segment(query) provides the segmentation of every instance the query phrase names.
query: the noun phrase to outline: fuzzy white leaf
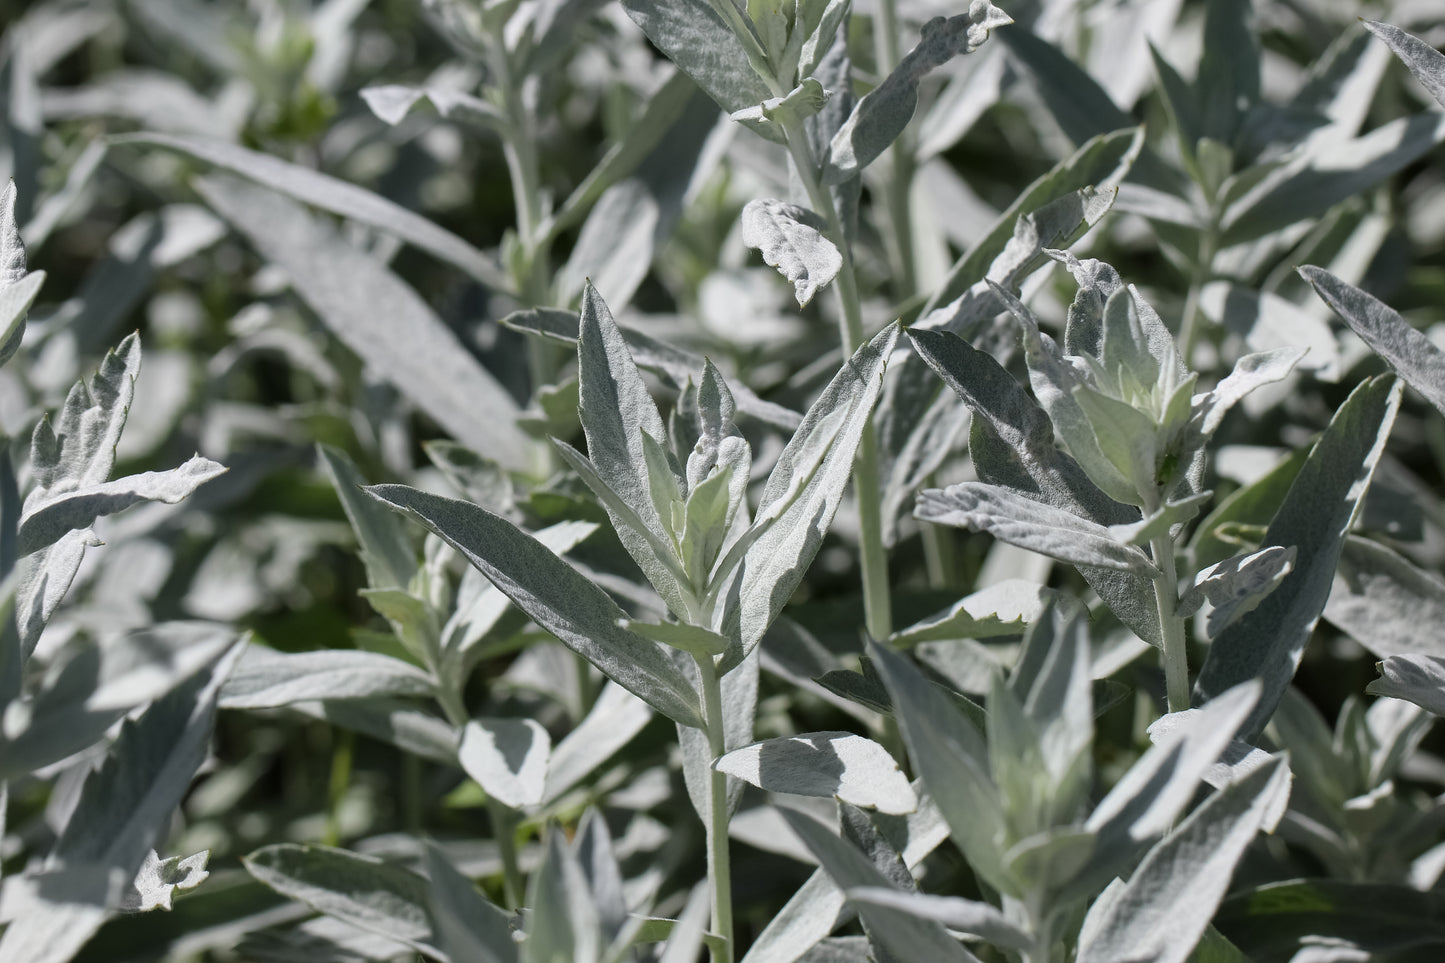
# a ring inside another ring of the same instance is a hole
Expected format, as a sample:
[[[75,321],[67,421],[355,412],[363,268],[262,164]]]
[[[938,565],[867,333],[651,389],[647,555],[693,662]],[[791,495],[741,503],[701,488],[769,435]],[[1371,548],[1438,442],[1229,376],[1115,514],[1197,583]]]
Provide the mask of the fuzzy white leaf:
[[[842,257],[835,245],[823,233],[827,226],[816,214],[798,206],[770,198],[750,201],[742,212],[742,239],[747,246],[760,249],[766,263],[777,268],[782,275],[794,285],[795,295],[800,307],[809,303],[815,294],[834,279],[842,268]]]
[[[186,857],[171,857],[161,861],[156,851],[150,850],[129,890],[122,894],[119,909],[130,912],[146,912],[157,908],[171,910],[175,891],[195,888],[209,876],[206,866],[209,856],[209,850]]]
[[[472,720],[464,727],[458,753],[462,767],[488,795],[512,809],[519,809],[538,804],[543,796],[551,745],[547,730],[533,719],[484,718]]]
[[[398,659],[377,653],[353,650],[325,650],[288,654],[253,645],[247,648],[222,690],[221,706],[230,709],[276,708],[304,701],[330,699],[362,699],[383,696],[429,696],[436,690],[431,679],[419,669]]]
[[[918,799],[895,761],[883,747],[869,739],[846,732],[809,733],[766,740],[729,752],[714,763],[712,767],[767,791],[836,798],[853,805],[895,815],[915,811]]]

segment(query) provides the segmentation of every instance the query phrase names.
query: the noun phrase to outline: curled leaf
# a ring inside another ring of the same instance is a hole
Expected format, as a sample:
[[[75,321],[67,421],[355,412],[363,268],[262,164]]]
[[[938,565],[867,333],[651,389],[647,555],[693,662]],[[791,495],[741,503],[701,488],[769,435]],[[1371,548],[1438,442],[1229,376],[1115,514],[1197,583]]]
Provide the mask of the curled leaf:
[[[774,199],[759,199],[748,203],[742,213],[742,237],[745,244],[761,250],[766,263],[777,268],[782,275],[794,284],[796,298],[800,307],[807,305],[818,291],[836,277],[842,266],[842,257],[835,245],[824,235],[825,225],[819,216],[803,208]]]

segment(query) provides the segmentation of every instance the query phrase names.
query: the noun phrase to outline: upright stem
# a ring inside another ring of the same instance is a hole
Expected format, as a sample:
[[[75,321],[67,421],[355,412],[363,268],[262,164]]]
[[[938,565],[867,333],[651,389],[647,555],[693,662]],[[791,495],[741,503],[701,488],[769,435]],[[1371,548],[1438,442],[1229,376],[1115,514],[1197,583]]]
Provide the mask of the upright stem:
[[[883,545],[879,463],[875,431],[871,419],[864,425],[855,459],[854,483],[860,521],[860,549],[866,630],[876,640],[886,640],[892,632],[891,603],[886,552]],[[841,254],[842,265],[835,283],[840,306],[839,334],[845,357],[851,357],[864,342],[864,333],[860,301],[851,253],[840,217],[831,195],[818,179],[818,168],[801,122],[794,121],[785,128],[786,142],[814,210],[825,220],[830,238]]]
[[[912,127],[904,129],[885,154],[884,190],[888,221],[891,228],[895,303],[902,303],[917,292],[918,283],[911,211],[911,189],[914,173],[914,141]],[[900,55],[899,34],[895,0],[878,0],[876,9],[875,54],[878,76],[885,79],[897,67]]]
[[[1193,369],[1192,357],[1198,334],[1198,322],[1200,314],[1200,300],[1202,288],[1212,276],[1212,265],[1216,244],[1216,229],[1212,223],[1202,232],[1198,257],[1191,276],[1178,338],[1183,362],[1188,368]]]
[[[1176,616],[1178,600],[1176,571],[1173,542],[1167,531],[1150,540],[1151,553],[1160,572],[1154,579],[1155,596],[1161,633],[1162,657],[1166,680],[1167,707],[1169,712],[1183,711],[1191,706],[1184,621]]]
[[[728,810],[727,775],[714,769],[710,773],[710,818],[706,827],[708,850],[708,874],[712,900],[712,930],[722,938],[722,947],[713,949],[711,963],[733,963],[733,921],[728,833]],[[709,657],[704,656],[695,658],[703,686],[705,717],[710,756],[715,760],[726,752],[726,745],[720,680],[716,667]]]

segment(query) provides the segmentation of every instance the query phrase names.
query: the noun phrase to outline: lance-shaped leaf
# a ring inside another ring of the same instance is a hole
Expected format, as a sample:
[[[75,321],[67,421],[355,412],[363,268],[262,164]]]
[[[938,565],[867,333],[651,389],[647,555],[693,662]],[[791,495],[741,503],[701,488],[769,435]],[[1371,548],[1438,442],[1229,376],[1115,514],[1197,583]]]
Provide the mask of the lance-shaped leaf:
[[[106,482],[114,465],[115,452],[134,394],[135,380],[142,364],[139,337],[133,333],[106,355],[90,383],[79,382],[71,389],[53,427],[47,415],[32,432],[31,449],[32,470],[37,486],[26,499],[26,513],[31,513],[58,493]]]
[[[1396,372],[1438,410],[1445,414],[1445,353],[1389,306],[1358,288],[1315,266],[1303,266],[1298,271],[1340,317]]]
[[[464,727],[458,751],[459,760],[464,770],[492,798],[513,809],[520,809],[538,804],[543,797],[551,745],[547,730],[533,719],[484,718],[472,720]]]
[[[597,907],[576,854],[567,846],[564,833],[554,825],[547,833],[542,865],[530,880],[527,897],[526,937],[523,951],[529,961],[578,960],[596,960],[604,949]]]
[[[1222,218],[1222,244],[1226,246],[1253,240],[1307,218],[1318,217],[1335,204],[1370,189],[1424,155],[1445,137],[1445,117],[1435,111],[1393,120],[1364,135],[1341,142],[1333,140],[1320,143],[1271,173],[1227,207]]]
[[[856,351],[816,401],[778,459],[764,488],[752,534],[757,534],[746,549],[736,602],[728,598],[740,625],[744,656],[753,649],[796,589],[821,546],[850,475],[857,446],[881,390],[883,372],[901,331],[895,322]],[[729,658],[721,668],[724,672],[739,660]],[[728,571],[727,557],[718,564],[721,571]]]
[[[367,489],[372,495],[408,514],[456,548],[527,615],[597,667],[609,677],[681,725],[701,728],[702,722],[696,690],[669,657],[653,643],[623,629],[618,624],[626,615],[603,591],[535,539],[510,522],[468,502],[437,496],[399,485],[379,485]]]
[[[1346,632],[1377,657],[1410,654],[1445,656],[1445,641],[1438,632],[1423,628],[1445,625],[1445,580],[1435,573],[1420,568],[1390,548],[1373,541],[1351,536],[1345,541],[1330,597],[1325,609],[1325,618]]]
[[[1230,408],[1257,387],[1284,379],[1305,354],[1303,348],[1285,347],[1251,354],[1241,357],[1227,376],[1208,392],[1204,392],[1192,399],[1191,423],[1188,430],[1199,439],[1211,438]]]
[[[12,921],[0,940],[0,960],[4,963],[66,963],[104,922],[112,881],[121,883],[119,896],[136,877],[156,839],[185,794],[208,749],[220,685],[235,655],[227,655],[152,705],[136,719],[126,721],[102,766],[87,777],[77,803],[36,882],[42,900]],[[52,886],[46,880],[56,873]]]
[[[999,362],[952,333],[921,330],[916,326],[908,332],[916,351],[975,413],[970,451],[981,480],[1020,491],[1039,494],[1047,504],[1105,526],[1139,521],[1137,511],[1112,500],[1092,483],[1076,461],[1054,444],[1054,429],[1046,414]],[[1114,568],[1087,567],[1080,570],[1090,585],[1130,629],[1147,641],[1159,645],[1158,618],[1149,582],[1141,576]]]
[[[1272,546],[1259,552],[1232,557],[1203,569],[1196,574],[1192,586],[1181,596],[1176,609],[1176,617],[1186,618],[1198,610],[1206,599],[1215,607],[1208,619],[1207,633],[1212,639],[1228,624],[1256,607],[1260,601],[1276,588],[1293,567],[1296,552],[1293,547]]]
[[[475,358],[427,304],[378,259],[345,241],[334,228],[276,191],[227,176],[213,175],[196,180],[197,191],[263,255],[286,273],[295,290],[335,336],[462,443],[512,469],[530,468],[534,443],[514,424],[519,408],[505,388]]]
[[[68,532],[87,529],[99,518],[147,501],[175,504],[189,496],[197,487],[227,471],[224,466],[197,455],[175,469],[161,472],[145,472],[108,482],[93,484],[56,494],[30,506],[20,522],[18,539],[20,554],[27,554],[53,544]]]
[[[495,105],[458,89],[443,87],[413,87],[402,85],[381,85],[362,89],[360,95],[374,114],[385,123],[394,126],[401,122],[419,102],[427,99],[444,119],[453,115],[504,136],[508,134],[506,117]]]
[[[625,0],[623,7],[656,47],[683,71],[725,111],[730,113],[748,108],[767,100],[774,93],[750,64],[750,56],[759,57],[763,54],[754,35],[742,39],[707,0]]]
[[[578,341],[579,411],[589,450],[586,459],[560,442],[557,450],[599,498],[624,546],[677,616],[687,613],[687,579],[678,559],[670,527],[672,502],[682,500],[681,483],[666,460],[656,457],[668,440],[662,418],[608,309],[594,287],[589,284],[584,289]]]
[[[249,150],[234,144],[204,138],[152,133],[119,136],[117,142],[152,146],[177,151],[245,177],[302,202],[391,234],[450,264],[490,287],[508,291],[511,284],[505,272],[493,259],[458,236],[407,209],[372,192],[333,177],[265,153]]]
[[[423,671],[408,663],[382,654],[352,650],[326,650],[289,654],[253,645],[247,647],[222,690],[221,707],[231,709],[276,708],[304,701],[330,699],[363,699],[381,696],[430,696],[435,690],[434,684]]]
[[[889,888],[864,886],[849,889],[845,894],[850,902],[870,904],[900,911],[922,919],[935,921],[952,930],[976,936],[996,946],[1009,949],[1026,949],[1032,945],[1032,937],[991,904],[957,897],[938,896]]]
[[[988,747],[981,733],[940,688],[930,683],[906,657],[870,643],[868,653],[876,664],[893,702],[895,714],[913,763],[928,795],[935,801],[954,838],[976,872],[993,887],[1010,892],[1014,885],[1002,867],[1002,843],[1006,827],[1001,798],[989,775]]]
[[[209,850],[186,857],[171,857],[163,860],[152,849],[147,855],[130,887],[122,895],[120,909],[129,912],[144,912],[156,909],[172,910],[175,891],[193,889],[211,875],[205,868],[209,857]]]
[[[912,914],[874,903],[858,903],[858,909],[872,938],[897,959],[915,961],[927,960],[942,963],[977,963],[977,958],[950,936],[940,923],[930,920],[921,920]],[[845,891],[860,888],[892,888],[887,879],[864,854],[812,818],[783,807],[780,812],[838,886]]]
[[[1381,22],[1363,21],[1364,26],[1389,46],[1436,101],[1445,108],[1445,56],[1422,40],[1392,25]]]
[[[1390,657],[1376,664],[1382,677],[1369,683],[1365,690],[1371,694],[1399,699],[1414,703],[1438,716],[1445,716],[1445,658],[1426,655],[1410,654]]]
[[[358,541],[362,560],[367,570],[368,584],[374,588],[406,588],[418,567],[417,553],[408,536],[405,522],[361,491],[366,482],[348,455],[340,449],[318,443],[317,450],[321,463],[330,477],[339,499]]]
[[[1278,797],[1288,794],[1290,773],[1285,759],[1277,757],[1210,798],[1173,832],[1151,850],[1123,887],[1101,898],[1084,921],[1079,944],[1078,963],[1114,963],[1121,960],[1150,960],[1159,963],[1183,963],[1189,958],[1224,895],[1240,857],[1261,829],[1274,830],[1268,814],[1282,810]]]
[[[760,249],[765,263],[775,267],[793,286],[800,308],[810,302],[815,294],[835,278],[842,266],[842,257],[835,245],[823,234],[827,227],[819,216],[801,207],[770,198],[750,201],[742,212],[742,240],[749,247]]]
[[[550,804],[595,770],[606,763],[651,721],[652,713],[645,703],[618,685],[609,682],[603,688],[591,710],[582,720],[554,749],[550,755],[543,804]]]
[[[917,798],[893,757],[874,741],[845,731],[807,733],[767,740],[737,749],[719,758],[712,767],[767,791],[811,796],[834,797],[858,807],[893,814],[904,814],[916,810]]]
[[[1207,698],[1245,680],[1259,678],[1264,685],[1262,698],[1243,729],[1242,738],[1251,743],[1263,728],[1293,676],[1314,627],[1324,609],[1342,547],[1375,470],[1399,406],[1402,385],[1390,375],[1362,383],[1343,404],[1308,457],[1267,530],[1261,548],[1276,546],[1296,548],[1298,566],[1260,605],[1225,629],[1212,645],[1196,683],[1197,695]]]
[[[889,640],[890,648],[901,648],[932,640],[951,639],[980,639],[1021,634],[1029,624],[1038,619],[1048,604],[1069,605],[1073,598],[1038,583],[1022,579],[1007,579],[966,596],[947,609],[894,633]]]
[[[403,943],[431,958],[446,960],[435,945],[428,913],[428,887],[426,881],[414,873],[376,858],[329,847],[278,843],[258,849],[242,859],[247,871],[263,884],[322,913],[366,931]]]
[[[16,185],[11,181],[0,194],[0,365],[4,364],[20,347],[27,312],[45,279],[45,272],[26,273],[26,251],[18,230],[15,212],[17,193]]]
[[[460,874],[435,844],[427,844],[425,866],[430,885],[428,889],[428,908],[436,942],[453,963],[464,960],[479,963],[518,963],[519,949],[511,934],[508,915],[479,894],[470,880]]]
[[[1013,19],[987,0],[972,0],[967,13],[948,18],[935,17],[922,26],[920,41],[879,86],[859,100],[852,113],[832,141],[824,172],[825,184],[839,184],[854,176],[879,156],[901,133],[911,119],[917,103],[919,82],[926,74],[960,54],[971,53],[985,42],[991,29],[1013,23]]]
[[[1001,487],[974,482],[967,482],[941,489],[926,490],[920,494],[915,516],[923,520],[988,532],[1002,541],[1077,565],[1115,568],[1151,578],[1157,571],[1147,554],[1137,547],[1115,539],[1108,529],[1079,516]]]

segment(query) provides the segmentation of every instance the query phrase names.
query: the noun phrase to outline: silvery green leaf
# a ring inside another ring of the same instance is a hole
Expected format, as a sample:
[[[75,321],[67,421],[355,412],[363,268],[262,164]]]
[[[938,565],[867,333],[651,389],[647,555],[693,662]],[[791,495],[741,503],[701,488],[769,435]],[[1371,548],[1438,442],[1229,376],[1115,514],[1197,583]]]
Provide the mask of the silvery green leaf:
[[[606,290],[610,299],[621,309],[625,308],[644,279],[652,263],[657,242],[665,232],[665,216],[654,186],[638,175],[613,185],[603,192],[584,224],[567,262],[559,269],[557,283],[562,301],[571,302],[580,290],[590,290],[594,282]]]
[[[691,893],[675,925],[669,934],[658,963],[694,963],[703,947],[704,937],[709,920],[710,906],[709,892],[705,885],[699,884]]]
[[[924,75],[960,54],[971,53],[985,42],[991,29],[1013,23],[1013,19],[987,0],[972,0],[967,13],[948,18],[936,17],[923,24],[919,43],[906,55],[884,81],[857,103],[851,115],[834,137],[824,171],[824,181],[828,184],[842,183],[870,164],[895,140],[911,120],[917,101],[919,84]]]
[[[754,36],[748,45],[706,0],[687,0],[680,2],[657,0],[626,0],[623,5],[627,13],[642,29],[650,41],[684,72],[726,112],[741,110],[762,102],[772,96],[772,91],[749,63],[762,54]]]
[[[1318,217],[1335,204],[1366,191],[1423,156],[1445,137],[1445,117],[1436,112],[1397,118],[1360,137],[1319,143],[1277,170],[1228,206],[1222,217],[1222,244],[1230,245],[1253,240],[1307,218]]]
[[[0,291],[17,284],[26,274],[26,253],[23,241],[19,233],[16,215],[17,189],[13,180],[9,180],[4,190],[0,192]]]
[[[1107,528],[1079,516],[1002,487],[974,482],[966,482],[943,489],[926,490],[920,494],[915,516],[923,520],[988,532],[1002,541],[1074,564],[1119,569],[1150,578],[1158,571],[1147,554],[1137,547],[1116,540]]]
[[[185,857],[172,857],[162,860],[152,849],[147,855],[129,889],[123,893],[119,909],[129,912],[144,912],[156,909],[171,910],[175,891],[195,888],[209,876],[206,866],[210,854],[208,850]]]
[[[415,703],[388,697],[373,696],[365,699],[348,699],[293,703],[290,708],[340,727],[353,730],[390,744],[419,757],[453,767],[457,766],[456,749],[460,733],[438,716],[416,709]]]
[[[284,843],[263,847],[242,858],[245,868],[255,879],[285,896],[356,927],[398,941],[435,960],[446,960],[436,945],[428,913],[428,887],[426,881],[414,873],[377,858],[330,847]]]
[[[735,618],[739,620],[744,655],[753,649],[801,582],[804,572],[820,548],[851,473],[855,451],[881,390],[882,376],[899,335],[900,327],[894,322],[857,350],[810,408],[803,421],[779,457],[765,485],[752,531],[758,535],[745,550]],[[727,571],[726,559],[718,564]]]
[[[1224,416],[1233,405],[1259,386],[1283,380],[1305,354],[1305,350],[1297,347],[1283,347],[1242,356],[1235,364],[1230,374],[1209,391],[1196,396],[1193,400],[1190,430],[1202,439],[1210,438],[1217,430]]]
[[[1438,909],[1438,894],[1406,885],[1338,879],[1304,879],[1245,887],[1222,902],[1215,923],[1251,960],[1276,955],[1302,963],[1359,963],[1384,958],[1414,955],[1427,959],[1445,940],[1445,927]],[[1339,947],[1309,939],[1311,935],[1337,933],[1349,936]],[[1306,955],[1317,948],[1319,955]]]
[[[1203,50],[1196,81],[1200,113],[1201,135],[1226,144],[1234,142],[1242,117],[1242,111],[1260,100],[1260,55],[1258,33],[1250,22],[1250,3],[1246,0],[1222,0],[1210,4],[1205,19]]]
[[[483,718],[471,720],[463,729],[457,753],[461,766],[482,788],[488,796],[513,809],[521,809],[539,804],[543,796],[551,745],[550,735],[538,722],[529,718]]]
[[[135,381],[140,369],[141,355],[138,335],[132,334],[106,355],[90,383],[79,382],[71,389],[53,427],[48,416],[39,423],[32,434],[31,459],[36,485],[26,500],[27,515],[56,494],[105,482],[114,466],[115,452],[134,395]]]
[[[1121,890],[1083,921],[1078,957],[1080,963],[1108,963],[1128,959],[1146,959],[1167,963],[1186,963],[1224,895],[1239,859],[1261,829],[1272,830],[1266,819],[1289,789],[1289,770],[1284,758],[1278,758],[1209,798],[1174,831],[1152,849]]]
[[[330,479],[358,541],[362,560],[367,569],[368,583],[372,588],[403,587],[408,585],[418,566],[417,554],[404,524],[398,516],[362,493],[361,488],[367,483],[348,455],[341,450],[328,445],[317,444],[318,456]]]
[[[906,657],[870,643],[868,650],[892,698],[896,717],[915,769],[927,793],[936,803],[955,840],[976,872],[993,887],[1007,892],[1013,886],[1002,868],[1001,842],[1004,836],[1005,816],[999,795],[990,777],[987,744],[973,722],[963,715],[940,689],[929,682]]]
[[[1068,605],[1072,598],[1038,583],[1022,579],[1006,579],[966,596],[948,608],[895,633],[888,640],[890,647],[897,649],[936,639],[980,639],[1021,634],[1028,624],[1036,620],[1050,603]]]
[[[1324,617],[1349,635],[1377,657],[1410,654],[1445,656],[1445,647],[1438,633],[1424,628],[1445,625],[1445,582],[1436,574],[1419,567],[1395,551],[1377,542],[1352,536],[1346,539]]]
[[[1246,679],[1258,678],[1265,684],[1263,695],[1243,731],[1243,738],[1250,742],[1263,728],[1292,677],[1327,599],[1341,550],[1376,467],[1400,403],[1401,383],[1386,375],[1361,384],[1347,399],[1311,452],[1266,531],[1261,547],[1295,547],[1299,566],[1258,607],[1225,629],[1214,641],[1195,685],[1197,696],[1206,698]]]
[[[1317,267],[1304,265],[1299,272],[1340,317],[1396,372],[1438,410],[1445,414],[1445,353],[1389,306],[1356,287]]]
[[[246,648],[222,690],[221,706],[230,709],[275,708],[302,701],[326,699],[363,699],[378,696],[430,696],[434,690],[434,683],[423,671],[408,663],[383,654],[354,650],[323,650],[290,654],[275,651],[252,644]]]
[[[1146,518],[1132,524],[1108,526],[1108,530],[1118,541],[1135,546],[1146,546],[1150,540],[1190,521],[1197,515],[1203,506],[1213,498],[1213,491],[1203,491],[1177,499],[1171,499]]]
[[[1293,569],[1296,551],[1293,547],[1273,546],[1257,553],[1236,556],[1210,566],[1197,573],[1190,588],[1181,596],[1175,614],[1183,619],[1194,613],[1207,599],[1214,608],[1209,617],[1207,634],[1212,639],[1226,626],[1258,605]]]
[[[1308,349],[1298,364],[1303,368],[1319,372],[1321,378],[1337,379],[1341,362],[1340,349],[1336,337],[1325,321],[1284,298],[1269,292],[1254,291],[1230,282],[1219,281],[1206,284],[1200,291],[1200,308],[1205,317],[1243,338],[1247,346],[1258,352],[1273,353],[1281,349]]]
[[[236,145],[202,138],[151,133],[124,135],[116,141],[177,151],[243,176],[303,202],[391,234],[452,265],[490,287],[507,291],[511,285],[505,272],[493,259],[456,235],[405,208],[374,193],[322,173],[261,152],[252,151]]]
[[[595,808],[590,808],[583,815],[575,832],[572,847],[588,885],[590,899],[597,911],[602,945],[616,950],[619,940],[626,939],[629,926],[629,915],[622,873],[605,817]]]
[[[66,533],[54,544],[20,560],[17,566],[19,581],[16,591],[15,612],[22,652],[27,654],[34,650],[40,635],[66,594],[80,566],[86,549],[103,544],[93,531],[86,529]]]
[[[1121,778],[1089,815],[1084,827],[1097,833],[1097,857],[1078,881],[1078,892],[1097,892],[1097,888],[1129,868],[1140,849],[1168,831],[1192,799],[1204,774],[1219,760],[1259,700],[1260,684],[1252,682],[1241,684],[1210,701],[1184,725],[1161,728],[1161,737]]]
[[[0,365],[4,364],[19,348],[23,334],[28,310],[38,293],[46,277],[45,271],[37,271],[26,275],[18,281],[0,286]]]
[[[865,886],[850,889],[844,894],[850,902],[871,904],[900,911],[922,919],[935,921],[952,930],[976,936],[995,946],[1010,949],[1026,949],[1031,945],[1032,937],[991,904],[964,898],[905,892],[892,888]]]
[[[54,494],[30,506],[20,522],[18,538],[20,554],[28,554],[53,544],[68,532],[88,529],[99,517],[112,514],[146,501],[175,504],[189,496],[197,487],[227,471],[224,466],[197,455],[175,469],[161,472],[145,472],[108,482],[95,483]]]
[[[731,119],[772,140],[782,140],[789,125],[798,124],[819,113],[829,98],[829,93],[817,79],[809,77],[805,79],[786,95],[770,98],[757,105],[730,113]]]
[[[197,180],[197,191],[264,255],[284,271],[298,294],[342,342],[466,446],[484,452],[509,469],[528,469],[534,452],[533,444],[514,423],[519,408],[504,387],[481,365],[429,306],[375,257],[350,245],[329,225],[275,191],[232,178],[213,175]]]
[[[679,391],[705,366],[706,358],[657,339],[634,328],[618,324],[628,348],[639,368],[657,375],[670,387]],[[552,340],[575,348],[578,331],[578,315],[574,312],[557,309],[538,308],[514,312],[498,322],[504,326]],[[802,419],[796,412],[760,398],[744,384],[735,381],[730,388],[739,410],[768,425],[789,432],[795,431]]]
[[[1420,654],[1406,654],[1387,657],[1376,665],[1381,677],[1369,683],[1365,690],[1370,694],[1404,700],[1416,704],[1438,716],[1445,716],[1445,658]]]
[[[376,497],[415,518],[458,550],[527,615],[627,689],[679,724],[696,727],[702,724],[696,691],[670,659],[652,643],[618,627],[617,622],[626,616],[605,593],[544,546],[506,520],[469,503],[437,496],[398,485],[381,485],[366,489]]]
[[[1052,338],[1042,332],[1038,321],[1029,309],[1003,287],[990,281],[992,292],[1022,325],[1026,360],[1034,393],[1070,453],[1095,485],[1115,501],[1130,505],[1138,499],[1138,489],[1126,468],[1122,469],[1101,448],[1108,439],[1140,440],[1140,431],[1101,432],[1082,403],[1081,393],[1074,390],[1088,386],[1088,375],[1066,359]],[[1152,431],[1145,430],[1143,438],[1152,437]]]
[[[381,85],[362,89],[359,94],[375,116],[393,127],[407,116],[415,105],[423,100],[429,100],[443,118],[449,118],[453,115],[504,135],[508,128],[508,121],[497,107],[488,102],[459,90],[442,87],[412,87],[401,85]]]
[[[87,776],[78,801],[46,862],[48,868],[72,867],[82,875],[84,884],[72,891],[73,896],[50,899],[13,920],[0,939],[0,960],[4,963],[66,963],[97,930],[105,918],[111,880],[123,886],[136,877],[156,839],[182,799],[208,751],[219,688],[236,654],[229,654],[152,704],[138,717],[122,723],[119,736],[101,766]]]
[[[928,960],[943,963],[976,963],[977,958],[951,937],[938,922],[920,919],[910,913],[871,903],[858,903],[858,909],[872,939],[900,959],[914,961]],[[785,808],[780,811],[794,832],[799,835],[837,885],[846,891],[863,887],[892,889],[886,877],[861,853],[811,817]]]
[[[1239,739],[1232,739],[1226,747],[1219,761],[1206,769],[1200,777],[1203,782],[1217,789],[1223,789],[1260,767],[1269,764],[1273,758],[1270,754]],[[1203,710],[1194,708],[1165,714],[1148,727],[1149,738],[1156,743],[1177,727],[1194,725]],[[1266,826],[1275,827],[1283,816],[1288,803],[1288,798],[1286,794],[1276,800],[1276,808],[1266,814]],[[1292,759],[1291,770],[1294,777],[1299,776]]]
[[[765,740],[730,752],[714,762],[712,767],[767,791],[836,798],[859,807],[897,815],[915,811],[918,799],[895,761],[883,747],[869,739],[846,732],[816,732]]]
[[[51,764],[93,745],[119,719],[137,707],[164,696],[216,660],[235,643],[235,633],[223,625],[197,622],[170,622],[151,626],[78,649],[70,658],[54,665],[32,700],[12,704],[5,720],[5,739],[0,744],[0,779],[13,777]]]
[[[1363,25],[1388,45],[1435,100],[1445,107],[1445,56],[1422,40],[1390,24],[1365,20]]]
[[[1054,445],[1054,429],[1047,415],[998,361],[952,334],[922,330],[916,324],[908,333],[916,351],[975,414],[970,447],[979,479],[1025,492],[1038,492],[1049,505],[1087,518],[1102,525],[1125,524],[1138,520],[1137,511],[1109,498],[1093,484],[1074,459]],[[1143,577],[1111,568],[1087,567],[1080,572],[1121,620],[1141,638],[1159,645],[1158,616],[1152,600],[1152,587]]]
[[[765,263],[778,268],[779,272],[794,285],[796,299],[801,308],[810,302],[815,294],[835,278],[842,266],[842,257],[835,245],[825,236],[826,224],[815,213],[797,206],[770,198],[750,201],[742,211],[742,241],[749,247],[760,249]]]
[[[622,628],[653,641],[665,644],[698,657],[715,657],[723,654],[731,642],[728,638],[703,627],[680,623],[666,623],[646,622],[623,619]]]
[[[427,906],[435,941],[451,961],[473,961],[477,963],[517,963],[519,955],[518,946],[512,937],[507,914],[483,898],[470,881],[456,870],[436,843],[427,843],[425,850],[425,869],[429,881]]]
[[[598,959],[602,948],[600,923],[584,873],[575,855],[567,845],[565,835],[559,827],[553,826],[547,831],[542,865],[531,877],[527,897],[526,937],[522,945],[522,955],[526,963],[550,963],[569,960],[588,961]]]

